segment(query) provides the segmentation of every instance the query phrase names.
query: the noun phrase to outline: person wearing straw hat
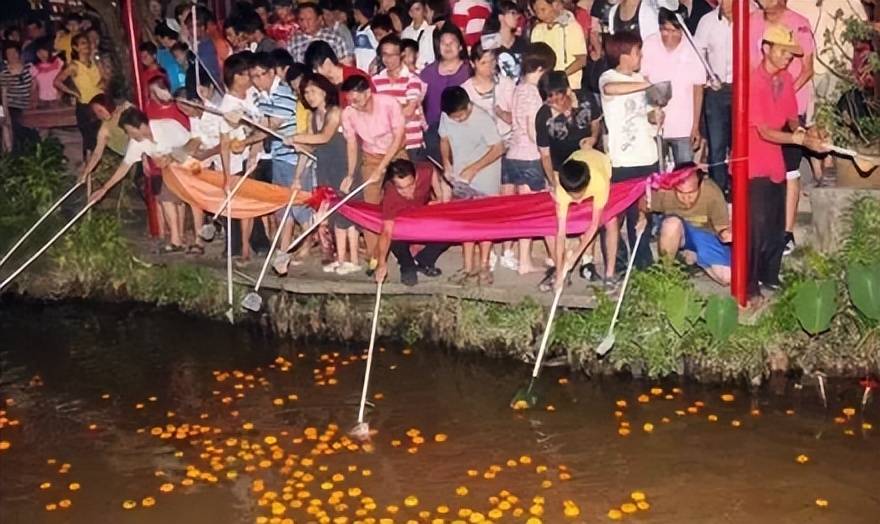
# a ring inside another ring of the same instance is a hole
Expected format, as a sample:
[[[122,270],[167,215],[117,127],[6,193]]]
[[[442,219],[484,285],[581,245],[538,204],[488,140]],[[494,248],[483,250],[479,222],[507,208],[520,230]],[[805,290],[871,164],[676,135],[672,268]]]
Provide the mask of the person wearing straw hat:
[[[749,213],[749,267],[747,289],[752,305],[760,304],[760,285],[775,290],[780,284],[779,273],[785,240],[785,218],[786,172],[782,149],[783,145],[802,145],[817,152],[827,152],[827,148],[818,137],[809,134],[800,126],[793,76],[786,70],[794,57],[804,54],[792,30],[782,24],[769,24],[763,33],[761,49],[764,60],[751,72],[749,90]]]

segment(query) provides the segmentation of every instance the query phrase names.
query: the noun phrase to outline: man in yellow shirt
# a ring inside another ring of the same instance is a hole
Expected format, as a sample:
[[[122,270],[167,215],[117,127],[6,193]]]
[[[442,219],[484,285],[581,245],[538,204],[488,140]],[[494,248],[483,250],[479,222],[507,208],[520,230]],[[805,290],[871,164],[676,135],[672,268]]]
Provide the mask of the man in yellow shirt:
[[[579,259],[591,244],[601,224],[602,213],[609,197],[611,178],[611,161],[605,154],[591,148],[582,148],[571,155],[560,168],[552,194],[556,204],[557,232],[553,247],[553,258],[556,269],[555,284],[557,288],[561,286],[569,266]],[[581,235],[579,245],[570,257],[565,257],[566,245],[568,209],[573,204],[579,204],[593,198],[591,220],[585,232]]]
[[[582,71],[587,62],[587,47],[582,27],[577,22],[573,14],[563,8],[562,0],[530,0],[530,4],[539,22],[533,27],[531,35],[531,43],[543,42],[549,45],[556,55],[556,63],[555,70],[564,71],[568,76],[570,88],[578,92],[581,88]]]
[[[55,37],[54,48],[59,53],[63,53],[63,60],[68,64],[72,59],[72,38],[80,32],[80,26],[83,18],[78,14],[72,13],[65,16],[64,23],[64,30],[57,33]]]

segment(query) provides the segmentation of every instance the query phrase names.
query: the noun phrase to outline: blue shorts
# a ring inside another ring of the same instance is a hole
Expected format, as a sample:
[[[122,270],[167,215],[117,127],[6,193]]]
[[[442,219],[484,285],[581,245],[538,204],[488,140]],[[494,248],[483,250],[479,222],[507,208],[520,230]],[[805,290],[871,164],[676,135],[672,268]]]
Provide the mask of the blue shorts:
[[[297,165],[279,160],[272,160],[272,182],[273,184],[285,187],[290,187],[293,181]]]
[[[503,158],[502,163],[502,168],[501,183],[517,186],[526,185],[533,191],[540,191],[545,188],[546,182],[542,165],[540,160],[519,160]]]
[[[682,249],[695,252],[697,257],[697,264],[704,269],[714,266],[721,266],[730,267],[730,247],[722,243],[716,234],[689,224],[686,220],[676,217],[682,221],[684,228],[684,244]]]
[[[272,183],[279,186],[288,187],[292,185],[297,166],[280,160],[272,160]],[[304,224],[311,220],[313,212],[309,206],[305,205],[291,207],[290,215],[297,223]],[[315,188],[314,169],[309,165],[305,170],[300,181],[303,190],[310,191]],[[283,208],[277,212],[280,220]]]

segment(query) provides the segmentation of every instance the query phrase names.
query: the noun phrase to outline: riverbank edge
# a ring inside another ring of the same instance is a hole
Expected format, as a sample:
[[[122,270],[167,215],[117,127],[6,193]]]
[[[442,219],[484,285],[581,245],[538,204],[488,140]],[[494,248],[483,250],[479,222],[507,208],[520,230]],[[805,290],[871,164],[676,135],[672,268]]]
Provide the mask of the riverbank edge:
[[[651,373],[651,354],[636,356],[622,348],[600,361],[592,350],[605,332],[583,323],[597,324],[596,311],[562,310],[559,314],[547,358],[566,357],[573,370],[581,370],[589,375],[610,375],[620,373],[658,378],[674,375],[703,383],[742,381],[758,384],[772,372],[807,374],[820,370],[832,376],[857,378],[876,370],[880,359],[880,340],[865,340],[858,355],[850,354],[838,345],[838,337],[818,343],[802,332],[772,337],[760,343],[746,345],[733,341],[724,348],[706,346],[706,351],[676,353],[673,373]],[[492,358],[509,358],[527,362],[536,348],[544,327],[546,309],[528,299],[516,305],[492,303],[442,296],[404,296],[388,296],[383,299],[378,334],[383,341],[408,345],[427,343],[459,352],[476,352]],[[87,283],[53,261],[50,268],[24,276],[7,293],[19,299],[54,302],[75,299],[114,303],[131,302],[160,307],[172,307],[184,313],[223,322],[227,307],[224,278],[216,271],[186,263],[147,268],[154,281],[166,281],[162,289],[152,288],[146,293],[142,283],[138,286],[103,279]],[[370,332],[372,297],[361,295],[301,295],[280,291],[263,292],[264,306],[261,313],[248,313],[237,308],[235,321],[244,328],[257,326],[271,335],[292,340],[315,340],[351,344],[367,344]],[[584,336],[575,343],[563,332],[578,324]],[[239,304],[248,288],[238,284],[235,289],[235,304]],[[173,291],[176,286],[190,289]]]

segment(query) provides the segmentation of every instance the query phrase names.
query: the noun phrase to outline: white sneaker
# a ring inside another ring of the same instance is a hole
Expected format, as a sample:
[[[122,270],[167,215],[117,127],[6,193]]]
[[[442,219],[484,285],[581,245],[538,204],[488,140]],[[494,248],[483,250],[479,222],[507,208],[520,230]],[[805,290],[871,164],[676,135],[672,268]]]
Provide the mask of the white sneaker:
[[[335,273],[340,266],[340,264],[338,261],[334,261],[330,263],[323,266],[322,268],[324,273]]]
[[[347,261],[342,263],[337,267],[335,272],[339,275],[345,275],[361,271],[362,267]]]
[[[496,254],[493,248],[490,250],[489,263],[490,271],[494,271],[496,267],[499,258]]]
[[[501,266],[512,271],[518,271],[518,262],[512,250],[505,251],[500,259]]]
[[[273,270],[280,275],[286,275],[288,271],[288,267],[290,263],[290,257],[289,253],[278,251],[275,256],[272,263]]]

